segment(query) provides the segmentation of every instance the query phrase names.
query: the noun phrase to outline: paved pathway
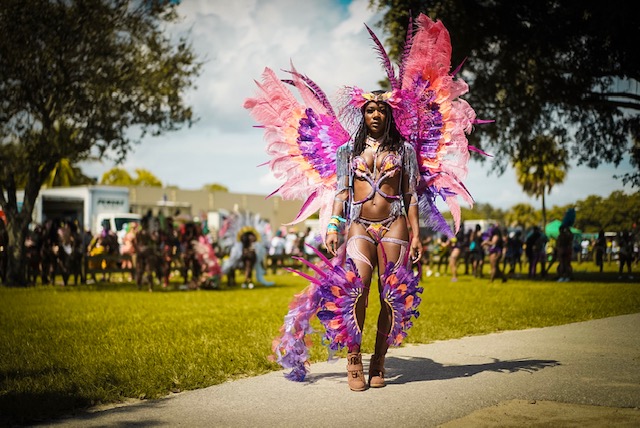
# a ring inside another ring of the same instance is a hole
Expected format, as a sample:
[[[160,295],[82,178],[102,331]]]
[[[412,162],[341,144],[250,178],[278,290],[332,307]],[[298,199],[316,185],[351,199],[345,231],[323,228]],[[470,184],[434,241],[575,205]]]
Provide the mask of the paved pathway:
[[[53,422],[48,426],[83,427],[137,426],[232,427],[278,427],[377,426],[426,427],[444,424],[448,426],[553,426],[640,426],[640,313],[562,326],[506,332],[439,342],[426,345],[412,345],[390,350],[387,361],[388,387],[358,393],[349,391],[346,382],[344,358],[335,363],[312,364],[307,383],[288,382],[280,371],[202,389],[176,394],[164,399],[145,401],[130,405],[80,415],[74,418]]]

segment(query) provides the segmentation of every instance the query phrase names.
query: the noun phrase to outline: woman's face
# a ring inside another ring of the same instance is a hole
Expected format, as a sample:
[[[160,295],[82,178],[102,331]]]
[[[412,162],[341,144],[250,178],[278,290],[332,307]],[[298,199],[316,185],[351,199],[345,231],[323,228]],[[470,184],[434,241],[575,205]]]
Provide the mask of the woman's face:
[[[364,109],[364,118],[370,137],[377,138],[383,135],[386,126],[387,112],[386,104],[382,102],[376,102],[372,101],[367,104]]]

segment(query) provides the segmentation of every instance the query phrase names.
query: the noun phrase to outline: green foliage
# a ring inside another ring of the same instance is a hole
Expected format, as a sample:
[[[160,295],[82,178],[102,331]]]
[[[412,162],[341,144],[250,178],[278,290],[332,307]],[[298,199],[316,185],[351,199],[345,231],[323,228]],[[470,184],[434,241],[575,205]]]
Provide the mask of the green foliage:
[[[541,197],[550,192],[555,185],[560,184],[564,181],[568,167],[568,154],[566,150],[558,146],[554,138],[549,136],[538,135],[524,147],[519,148],[515,156],[514,165],[518,181],[526,194],[537,198]]]
[[[629,231],[637,231],[640,224],[640,191],[629,195],[619,191],[615,191],[608,198],[604,198],[597,196],[591,196],[582,201],[578,201],[575,205],[577,213],[576,227],[584,232],[591,233],[596,233],[601,229],[612,232]]]
[[[245,290],[236,288],[216,291],[178,291],[172,287],[151,293],[140,291],[131,282],[72,287],[0,288],[0,326],[0,372],[8,374],[0,379],[0,424],[21,424],[38,419],[59,416],[80,408],[132,399],[153,399],[174,392],[204,387],[243,377],[256,375],[279,369],[269,358],[272,339],[276,336],[292,296],[306,286],[306,281],[292,274],[267,277],[277,283],[276,287]],[[421,313],[407,339],[407,343],[424,343],[506,330],[548,326],[637,312],[640,308],[640,289],[636,284],[613,282],[615,265],[608,265],[606,274],[596,274],[594,265],[586,262],[575,269],[581,279],[558,286],[556,282],[517,280],[504,285],[461,275],[458,283],[450,283],[449,277],[429,278],[425,284]],[[363,351],[369,353],[373,349],[379,300],[372,290],[364,334]],[[313,362],[326,360],[328,353],[315,334],[310,356]],[[314,327],[320,331],[320,324],[314,319]]]
[[[564,181],[568,167],[568,152],[556,142],[556,138],[546,135],[538,135],[524,146],[519,147],[514,157],[513,165],[516,172],[518,182],[526,194],[542,199],[542,216],[543,224],[547,223],[545,199],[545,195],[550,192],[555,185],[560,184]]]
[[[124,186],[128,186],[133,185],[133,177],[124,168],[115,167],[105,172],[100,180],[100,184],[105,185]]]
[[[162,182],[149,171],[145,169],[137,169],[135,170],[137,177],[133,180],[133,184],[138,186],[155,187],[162,187]]]
[[[157,135],[191,124],[194,120],[192,112],[183,99],[184,92],[191,87],[200,67],[186,39],[171,40],[163,31],[165,25],[177,19],[174,2],[164,1],[104,0],[53,1],[47,0],[3,0],[0,5],[0,56],[2,63],[0,70],[0,136],[0,204],[8,218],[10,246],[16,250],[9,257],[10,282],[24,283],[23,242],[39,189],[61,159],[67,159],[72,165],[91,156],[100,157],[113,156],[117,162],[123,160],[132,146],[146,133]],[[19,213],[15,194],[19,183],[24,183],[24,202]]]
[[[102,174],[102,178],[99,183],[111,186],[137,186],[158,187],[162,187],[162,182],[148,170],[139,168],[135,170],[136,176],[132,177],[126,169],[115,167]]]
[[[215,183],[209,183],[211,184],[206,184],[202,187],[211,192],[219,192],[217,191],[224,192],[228,192],[228,187],[225,186],[221,184]]]
[[[390,35],[386,42],[393,57],[399,58],[402,52],[410,13],[415,17],[421,12],[441,21],[449,28],[452,41],[454,67],[467,58],[461,76],[470,83],[471,91],[466,97],[481,118],[494,119],[496,124],[479,127],[471,137],[472,143],[498,155],[494,167],[502,171],[512,162],[519,147],[524,147],[536,134],[565,135],[567,148],[578,163],[594,167],[604,163],[619,164],[628,153],[637,171],[622,178],[640,187],[640,99],[638,87],[640,64],[640,55],[635,43],[640,25],[624,0],[614,0],[603,6],[601,2],[572,0],[560,2],[553,0],[489,1],[479,0],[371,0],[371,5],[385,12],[380,24]]]
[[[511,207],[505,216],[505,225],[511,227],[515,227],[519,226],[526,230],[536,225],[540,225],[542,221],[540,213],[535,210],[532,205],[521,203]]]
[[[547,223],[555,219],[562,220],[567,210],[572,207],[576,209],[577,215],[575,227],[586,233],[596,233],[601,229],[612,232],[627,231],[637,231],[640,223],[640,192],[629,194],[619,191],[615,191],[605,198],[593,195],[583,200],[579,200],[572,204],[560,206],[554,206],[549,209]],[[462,219],[493,219],[508,227],[521,227],[527,229],[533,226],[542,224],[542,212],[527,204],[517,204],[505,211],[493,207],[489,204],[476,204],[473,209],[461,208]],[[450,220],[451,216],[449,212],[445,212],[444,217]]]
[[[72,164],[69,160],[70,159],[62,158],[55,166],[43,184],[43,187],[64,187],[86,185],[96,184],[96,180],[93,178],[85,176],[80,168]]]
[[[115,167],[104,173],[99,184],[118,186],[135,186],[158,187],[162,187],[162,182],[149,171],[145,169],[135,169],[136,177],[132,177],[130,173],[123,168]]]

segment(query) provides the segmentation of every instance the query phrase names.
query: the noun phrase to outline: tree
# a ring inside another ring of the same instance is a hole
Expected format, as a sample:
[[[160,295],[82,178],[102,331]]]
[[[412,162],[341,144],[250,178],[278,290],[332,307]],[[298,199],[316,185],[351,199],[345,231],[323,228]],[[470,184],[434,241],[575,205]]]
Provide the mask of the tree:
[[[577,215],[576,222],[576,226],[584,232],[595,233],[602,229],[606,231],[616,232],[625,231],[633,231],[636,236],[638,236],[638,226],[640,219],[640,193],[636,193],[628,195],[620,191],[613,191],[609,197],[605,198],[593,195],[584,200],[576,202],[576,209]]]
[[[619,164],[625,155],[630,154],[635,171],[619,178],[640,187],[640,74],[640,51],[636,47],[640,24],[625,0],[614,0],[605,4],[592,0],[491,0],[371,0],[372,6],[385,11],[380,24],[390,35],[386,42],[393,58],[399,58],[402,52],[409,15],[424,12],[434,19],[441,19],[450,30],[453,48],[453,64],[460,64],[466,57],[462,75],[472,87],[467,98],[482,119],[495,119],[495,124],[481,127],[481,132],[471,135],[472,143],[496,155],[494,166],[501,173],[514,159],[518,148],[537,135],[566,133],[567,148],[579,165],[584,164],[594,168],[603,163]]]
[[[209,184],[205,184],[202,189],[205,189],[211,192],[221,191],[222,192],[228,192],[228,188],[225,186],[221,184],[215,183],[211,183]]]
[[[162,187],[162,182],[154,175],[149,171],[145,169],[136,169],[135,171],[137,176],[133,184],[138,186],[155,187]]]
[[[162,182],[151,172],[145,169],[135,169],[136,177],[134,178],[126,169],[115,167],[104,173],[99,184],[118,186],[135,186],[158,187],[162,187]]]
[[[68,158],[64,158],[57,163],[43,184],[43,187],[65,187],[81,185],[88,185],[95,184],[96,180],[95,179],[84,175],[79,167],[72,165]]]
[[[504,211],[498,208],[494,208],[491,204],[487,203],[477,203],[471,208],[461,207],[461,216],[462,220],[483,219],[490,219],[495,220],[499,222],[503,222],[505,214]]]
[[[134,184],[134,180],[132,176],[123,168],[118,167],[114,167],[103,174],[99,183],[103,185],[122,186],[131,186]]]
[[[564,181],[568,164],[568,154],[566,150],[558,145],[553,137],[540,135],[533,139],[530,143],[525,145],[515,156],[518,160],[514,162],[514,167],[518,181],[526,194],[540,198],[542,203],[542,217],[543,225],[547,224],[545,200],[545,196],[556,184],[560,184]]]
[[[521,227],[524,231],[535,225],[539,225],[541,221],[541,217],[540,213],[536,211],[534,207],[529,204],[523,203],[519,203],[510,208],[509,212],[505,216],[506,225],[510,227]]]
[[[40,188],[55,166],[64,158],[73,164],[90,156],[103,157],[110,155],[117,161],[123,160],[134,143],[146,134],[157,135],[191,124],[193,120],[192,110],[184,103],[183,95],[199,72],[200,66],[185,38],[173,41],[163,33],[163,26],[177,19],[175,2],[168,0],[72,0],[64,1],[42,0],[3,0],[0,4],[0,132],[0,205],[7,216],[9,240],[8,283],[25,284],[24,240]],[[24,199],[19,212],[16,192],[19,182],[24,182]]]

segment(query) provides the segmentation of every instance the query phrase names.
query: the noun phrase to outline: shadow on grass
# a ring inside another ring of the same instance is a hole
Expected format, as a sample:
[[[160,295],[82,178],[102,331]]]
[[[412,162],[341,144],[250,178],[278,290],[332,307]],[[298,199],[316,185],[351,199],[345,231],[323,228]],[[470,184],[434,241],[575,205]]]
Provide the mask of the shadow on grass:
[[[71,414],[74,410],[88,408],[92,403],[88,399],[78,396],[71,392],[65,392],[57,391],[55,392],[31,393],[10,392],[0,395],[0,426],[18,426],[34,424]]]
[[[95,283],[63,286],[62,284],[48,285],[38,285],[37,287],[44,289],[48,288],[55,289],[60,292],[111,292],[115,293],[124,292],[132,292],[149,293],[148,287],[145,285],[139,288],[135,283],[127,282],[107,282],[99,281]],[[202,292],[219,292],[246,291],[257,292],[261,290],[269,290],[286,287],[295,288],[295,286],[284,284],[276,284],[268,286],[257,284],[253,290],[246,290],[242,288],[240,284],[228,286],[229,285],[223,285],[216,287],[192,287],[187,284],[177,283],[172,283],[168,286],[164,287],[155,283],[152,293],[180,293],[201,291]]]
[[[579,266],[574,266],[571,282],[595,283],[608,284],[640,283],[640,272],[636,272],[629,274],[625,272],[621,275],[616,272],[605,272],[581,271]],[[507,286],[509,281],[519,282],[522,281],[529,281],[545,283],[557,282],[559,277],[553,268],[545,277],[541,277],[539,273],[534,278],[530,278],[525,274],[520,274],[513,276],[508,276]]]

